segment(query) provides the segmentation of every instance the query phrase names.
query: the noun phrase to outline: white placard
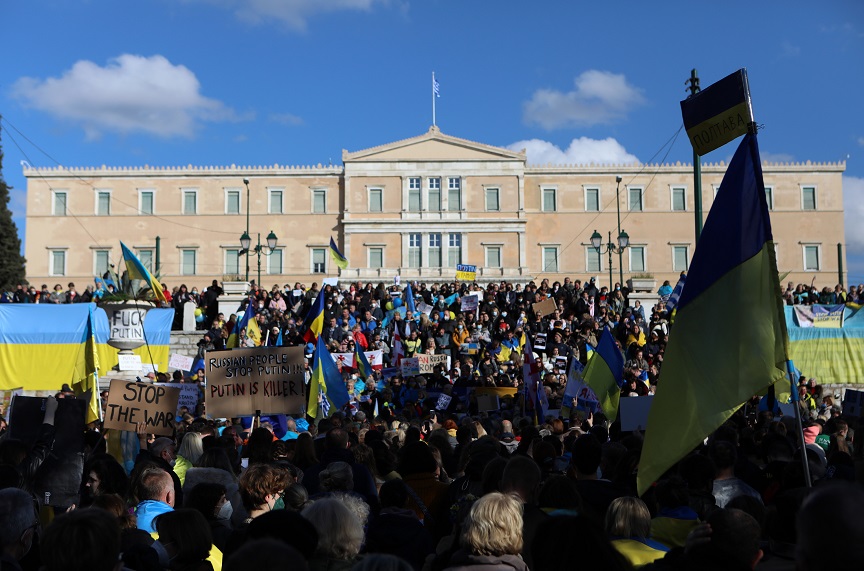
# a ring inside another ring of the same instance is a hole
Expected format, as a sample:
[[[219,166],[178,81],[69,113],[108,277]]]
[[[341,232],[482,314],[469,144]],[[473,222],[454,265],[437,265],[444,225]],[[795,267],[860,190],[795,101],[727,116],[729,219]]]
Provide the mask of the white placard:
[[[144,363],[141,365],[141,369],[144,374],[153,373],[155,373],[154,374],[158,372],[158,365],[148,363]]]
[[[137,372],[142,370],[142,364],[141,357],[138,355],[118,354],[118,369],[121,371],[133,371]]]
[[[322,281],[322,286],[325,285],[329,285],[335,288],[338,284],[338,277],[331,277],[333,278],[327,277],[329,278],[324,278]]]
[[[648,416],[654,396],[631,397],[620,398],[619,407],[622,431],[645,430],[647,425]]]
[[[177,354],[171,354],[168,365],[169,369],[174,369],[184,371],[190,371],[192,366],[194,362],[194,358],[183,355]]]

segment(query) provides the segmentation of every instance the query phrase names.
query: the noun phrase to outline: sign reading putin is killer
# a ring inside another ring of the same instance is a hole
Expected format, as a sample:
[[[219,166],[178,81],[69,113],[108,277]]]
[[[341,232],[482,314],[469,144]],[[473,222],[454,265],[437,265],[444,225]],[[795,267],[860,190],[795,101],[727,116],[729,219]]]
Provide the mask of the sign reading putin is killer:
[[[257,410],[264,414],[301,414],[306,408],[306,388],[304,374],[304,353],[302,347],[261,347],[205,352],[205,370],[206,388],[205,393],[206,413],[216,418],[226,418],[254,414]]]

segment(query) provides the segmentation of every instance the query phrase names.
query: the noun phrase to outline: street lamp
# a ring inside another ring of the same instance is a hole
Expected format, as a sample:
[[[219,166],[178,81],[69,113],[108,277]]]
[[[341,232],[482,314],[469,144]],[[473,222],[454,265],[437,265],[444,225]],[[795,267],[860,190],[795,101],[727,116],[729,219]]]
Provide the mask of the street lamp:
[[[617,245],[612,240],[611,230],[608,234],[608,241],[605,246],[609,256],[609,266],[610,292],[612,289],[612,263],[613,253],[619,254],[619,264],[623,252],[629,245],[629,235],[623,231],[619,231]],[[592,247],[601,255],[605,252],[602,249],[602,236],[595,230],[590,239]],[[623,270],[621,283],[623,283]]]
[[[247,231],[240,238],[241,250],[238,254],[247,256],[247,282],[248,280],[248,263],[249,255],[253,253],[257,256],[257,283],[260,287],[261,279],[261,255],[271,255],[277,246],[278,239],[272,229],[266,238],[266,247],[269,251],[265,252],[260,240],[260,233],[257,233],[257,245],[251,248],[251,239]]]
[[[248,251],[250,244],[249,230],[250,228],[250,198],[249,179],[245,178],[244,177],[243,182],[246,187],[247,193],[246,223],[246,229],[241,239],[241,243],[243,250]],[[246,267],[245,280],[248,284],[249,278],[249,260],[247,255],[246,262]],[[260,275],[259,277],[259,286],[260,284]]]

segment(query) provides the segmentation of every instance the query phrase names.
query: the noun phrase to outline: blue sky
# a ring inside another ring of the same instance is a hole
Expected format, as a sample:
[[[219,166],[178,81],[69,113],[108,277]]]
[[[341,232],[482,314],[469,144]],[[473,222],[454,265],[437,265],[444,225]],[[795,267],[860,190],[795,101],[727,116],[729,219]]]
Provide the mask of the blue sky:
[[[431,73],[435,70],[441,89],[436,121],[444,133],[493,145],[528,149],[530,162],[692,161],[692,151],[683,132],[670,147],[665,145],[682,125],[679,106],[691,68],[697,68],[704,87],[743,66],[748,69],[763,158],[775,160],[848,161],[844,185],[851,282],[864,282],[864,114],[864,2],[857,0],[814,2],[772,0],[714,3],[671,1],[576,2],[337,0],[155,0],[135,3],[112,0],[7,0],[0,5],[0,112],[3,116],[4,178],[13,188],[11,206],[23,237],[25,183],[19,161],[41,166],[339,164],[342,149],[354,151],[421,134],[431,125]],[[734,149],[731,144],[704,157],[706,161],[729,160]]]

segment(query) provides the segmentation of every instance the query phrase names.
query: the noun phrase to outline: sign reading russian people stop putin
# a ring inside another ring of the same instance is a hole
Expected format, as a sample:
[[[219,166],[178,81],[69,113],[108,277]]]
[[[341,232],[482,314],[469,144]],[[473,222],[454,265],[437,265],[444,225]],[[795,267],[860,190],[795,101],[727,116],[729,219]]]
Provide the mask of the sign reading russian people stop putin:
[[[252,414],[256,412],[267,413],[301,414],[306,408],[306,388],[304,372],[304,351],[302,347],[260,347],[219,351],[208,351],[205,355],[205,377],[206,381],[205,398],[207,414],[217,418],[223,417],[227,418]]]

